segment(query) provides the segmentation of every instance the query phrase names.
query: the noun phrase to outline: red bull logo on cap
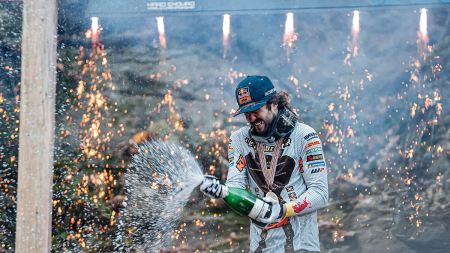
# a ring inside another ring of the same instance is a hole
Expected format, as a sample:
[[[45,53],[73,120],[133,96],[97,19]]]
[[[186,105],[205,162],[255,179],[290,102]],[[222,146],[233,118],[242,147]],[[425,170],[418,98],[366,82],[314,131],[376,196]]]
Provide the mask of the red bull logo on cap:
[[[251,98],[250,94],[249,87],[243,87],[238,90],[238,97],[239,105],[241,105],[245,103],[251,102]]]

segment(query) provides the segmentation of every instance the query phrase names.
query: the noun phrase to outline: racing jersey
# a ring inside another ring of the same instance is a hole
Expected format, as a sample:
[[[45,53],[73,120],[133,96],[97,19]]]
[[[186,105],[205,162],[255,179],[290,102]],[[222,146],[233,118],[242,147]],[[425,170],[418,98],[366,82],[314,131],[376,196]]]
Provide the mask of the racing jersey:
[[[289,221],[286,225],[265,231],[261,225],[251,219],[250,232],[250,252],[292,252],[300,250],[320,251],[319,235],[316,210],[325,207],[328,203],[328,193],[327,168],[321,142],[315,130],[306,124],[297,122],[293,132],[284,138],[277,164],[273,183],[272,190],[278,197],[281,203],[286,203],[287,211],[287,216],[290,216]],[[262,169],[268,169],[272,158],[275,144],[265,144],[264,150],[266,158],[266,166],[261,167],[258,156],[255,152],[256,148],[256,143],[249,133],[249,127],[243,127],[231,134],[228,149],[229,168],[227,176],[226,185],[230,187],[247,188],[251,192],[261,198],[269,191]]]

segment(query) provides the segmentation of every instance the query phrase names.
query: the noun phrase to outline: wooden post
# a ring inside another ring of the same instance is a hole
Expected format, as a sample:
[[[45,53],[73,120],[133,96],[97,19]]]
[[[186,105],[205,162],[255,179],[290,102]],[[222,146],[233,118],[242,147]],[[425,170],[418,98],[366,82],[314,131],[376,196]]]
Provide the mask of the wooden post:
[[[23,9],[22,51],[21,78],[20,126],[19,133],[19,159],[16,228],[16,252],[22,253],[37,252],[50,252],[51,244],[52,179],[53,173],[55,110],[56,56],[56,43],[57,5],[56,0],[23,0]]]

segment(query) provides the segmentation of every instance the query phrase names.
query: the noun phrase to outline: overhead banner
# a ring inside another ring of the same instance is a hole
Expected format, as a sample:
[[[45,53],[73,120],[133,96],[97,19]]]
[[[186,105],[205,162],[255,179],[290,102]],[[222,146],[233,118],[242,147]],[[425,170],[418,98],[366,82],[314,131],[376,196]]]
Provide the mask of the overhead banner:
[[[291,11],[315,11],[335,9],[357,9],[383,7],[419,6],[419,8],[439,5],[450,4],[450,0],[363,0],[359,1],[347,0],[323,0],[319,1],[315,0],[202,0],[180,1],[171,0],[167,1],[147,0],[90,0],[88,3],[88,16],[135,16],[153,14],[153,15],[176,14],[191,14],[195,13],[200,14],[249,13],[273,13]]]

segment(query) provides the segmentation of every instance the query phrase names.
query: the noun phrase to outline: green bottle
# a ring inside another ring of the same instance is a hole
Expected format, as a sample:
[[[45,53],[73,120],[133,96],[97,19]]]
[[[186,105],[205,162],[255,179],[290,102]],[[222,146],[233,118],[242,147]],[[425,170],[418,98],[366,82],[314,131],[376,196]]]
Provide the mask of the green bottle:
[[[269,204],[250,192],[240,188],[229,187],[222,185],[224,191],[223,193],[223,199],[230,207],[232,209],[241,215],[246,215],[255,220],[261,212],[266,212],[269,207]]]

